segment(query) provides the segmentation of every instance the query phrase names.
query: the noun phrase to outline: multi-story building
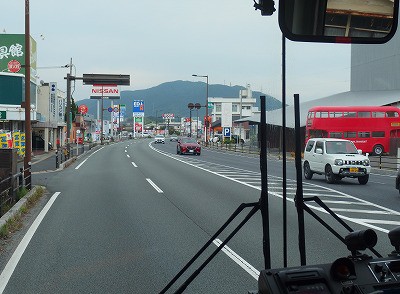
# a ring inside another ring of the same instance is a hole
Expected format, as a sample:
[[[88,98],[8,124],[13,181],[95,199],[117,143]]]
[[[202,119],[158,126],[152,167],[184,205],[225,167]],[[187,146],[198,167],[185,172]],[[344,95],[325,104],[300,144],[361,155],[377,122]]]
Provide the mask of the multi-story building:
[[[252,91],[249,84],[246,88],[239,91],[239,97],[235,98],[209,97],[208,101],[214,105],[211,112],[212,122],[212,134],[211,138],[214,136],[223,136],[223,127],[231,128],[231,135],[235,135],[242,139],[247,140],[250,138],[250,127],[248,123],[235,123],[234,121],[238,119],[251,116],[259,113],[258,107],[256,107],[256,98],[252,98]]]
[[[38,87],[37,108],[38,115],[37,116],[37,121],[32,124],[32,129],[33,137],[41,137],[44,141],[44,151],[48,152],[49,142],[53,147],[58,147],[64,145],[66,138],[65,130],[66,126],[65,119],[66,101],[66,97],[65,93],[57,89],[57,83],[47,83],[41,82],[41,86]]]

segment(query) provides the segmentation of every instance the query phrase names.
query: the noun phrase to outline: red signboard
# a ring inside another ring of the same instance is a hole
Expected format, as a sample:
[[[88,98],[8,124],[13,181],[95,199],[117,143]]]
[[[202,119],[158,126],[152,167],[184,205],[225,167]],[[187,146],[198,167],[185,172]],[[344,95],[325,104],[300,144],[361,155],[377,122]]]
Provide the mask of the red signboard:
[[[12,60],[8,62],[8,70],[13,73],[16,73],[20,71],[21,67],[21,63],[17,60]]]
[[[82,114],[86,114],[88,111],[88,107],[85,105],[83,104],[78,107],[78,112]]]

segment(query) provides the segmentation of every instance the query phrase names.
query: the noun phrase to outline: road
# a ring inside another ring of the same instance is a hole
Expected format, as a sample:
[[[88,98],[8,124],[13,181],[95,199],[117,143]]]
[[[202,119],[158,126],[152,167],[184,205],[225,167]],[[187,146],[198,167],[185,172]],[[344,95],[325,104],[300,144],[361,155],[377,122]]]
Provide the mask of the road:
[[[32,226],[0,276],[5,293],[158,293],[196,253],[230,216],[240,204],[258,201],[261,191],[259,159],[253,156],[204,149],[201,156],[181,156],[176,154],[176,143],[167,141],[163,144],[154,144],[149,140],[130,140],[103,147],[82,157],[64,171],[37,175],[35,181],[39,184],[45,184],[52,197]],[[304,183],[304,196],[318,195],[355,229],[374,228],[378,235],[377,249],[383,256],[393,250],[386,236],[388,230],[399,225],[399,194],[394,188],[393,174],[373,173],[367,186],[358,185],[357,180],[345,179],[338,184],[328,186],[320,175]],[[257,273],[264,268],[261,218],[258,212],[206,267],[184,293],[246,293],[257,288]],[[283,267],[282,233],[282,161],[271,157],[268,163],[269,212],[272,267]],[[345,246],[311,217],[306,216],[307,264],[327,263],[349,254]],[[288,247],[288,266],[300,265],[297,243],[297,216],[293,201],[296,186],[294,160],[287,161]],[[317,212],[343,236],[347,232],[323,212]],[[199,266],[197,262],[167,293],[172,293]],[[228,231],[217,238],[206,252],[206,257],[217,248],[217,244],[227,236]],[[238,223],[237,219],[228,230],[232,230]]]

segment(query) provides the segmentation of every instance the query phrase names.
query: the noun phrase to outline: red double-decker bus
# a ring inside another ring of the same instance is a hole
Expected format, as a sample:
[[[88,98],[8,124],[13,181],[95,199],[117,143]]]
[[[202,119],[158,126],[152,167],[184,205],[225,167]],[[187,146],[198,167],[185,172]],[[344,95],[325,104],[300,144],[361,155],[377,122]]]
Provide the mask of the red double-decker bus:
[[[371,153],[378,155],[389,152],[390,146],[390,138],[400,138],[400,109],[392,106],[319,106],[309,109],[306,122],[306,143],[309,138],[324,137],[339,138],[351,140],[355,143],[356,147],[366,153]]]

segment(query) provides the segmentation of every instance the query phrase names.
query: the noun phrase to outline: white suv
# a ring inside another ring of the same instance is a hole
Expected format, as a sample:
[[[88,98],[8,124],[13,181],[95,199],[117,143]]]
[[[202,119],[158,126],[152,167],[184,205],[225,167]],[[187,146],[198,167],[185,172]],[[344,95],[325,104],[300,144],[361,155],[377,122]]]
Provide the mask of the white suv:
[[[357,149],[352,141],[340,139],[328,138],[312,138],[307,142],[304,153],[303,171],[305,179],[311,179],[314,173],[322,175],[324,173],[327,183],[333,183],[340,180],[345,177],[357,178],[360,184],[365,185],[368,181],[371,168],[368,156],[362,155],[362,151]]]
[[[154,143],[160,143],[165,144],[165,137],[162,135],[156,135],[155,138]]]

